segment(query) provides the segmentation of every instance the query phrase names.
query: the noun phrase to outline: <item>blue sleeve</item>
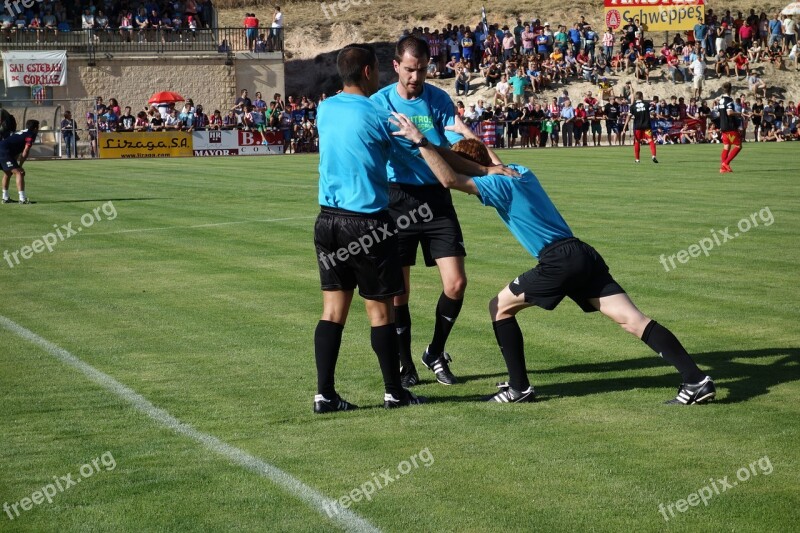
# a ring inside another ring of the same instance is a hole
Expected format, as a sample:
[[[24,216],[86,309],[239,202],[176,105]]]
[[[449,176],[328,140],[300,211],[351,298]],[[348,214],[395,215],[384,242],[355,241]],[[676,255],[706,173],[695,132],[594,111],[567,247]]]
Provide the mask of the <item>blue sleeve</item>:
[[[483,205],[494,207],[501,212],[506,212],[511,201],[511,194],[510,188],[505,178],[497,175],[489,175],[472,178],[479,192],[479,198]]]
[[[454,125],[455,119],[455,106],[447,93],[439,92],[439,100],[436,104],[435,108],[438,115],[437,119],[444,135],[450,145],[455,144],[464,138],[460,134],[444,129],[448,126]]]

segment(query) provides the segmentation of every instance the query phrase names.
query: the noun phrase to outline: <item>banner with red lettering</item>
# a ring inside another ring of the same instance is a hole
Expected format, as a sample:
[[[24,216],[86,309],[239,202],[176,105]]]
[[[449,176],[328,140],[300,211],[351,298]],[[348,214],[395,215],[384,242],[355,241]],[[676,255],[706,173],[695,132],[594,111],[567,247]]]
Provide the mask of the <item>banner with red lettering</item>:
[[[1,53],[4,69],[5,87],[40,86],[66,86],[67,62],[67,51],[9,51]]]
[[[667,31],[690,30],[697,24],[703,22],[705,15],[705,0],[604,0],[605,16],[605,26],[615,29],[627,26],[631,21],[645,31]]]

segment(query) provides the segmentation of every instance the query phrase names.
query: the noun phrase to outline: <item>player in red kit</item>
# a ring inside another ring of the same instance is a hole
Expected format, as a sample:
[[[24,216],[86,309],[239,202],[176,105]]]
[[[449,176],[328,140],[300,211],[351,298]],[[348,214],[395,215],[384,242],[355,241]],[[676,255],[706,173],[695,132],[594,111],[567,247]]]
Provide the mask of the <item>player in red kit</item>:
[[[655,113],[651,111],[650,102],[643,101],[643,95],[641,91],[635,92],[635,99],[630,109],[630,114],[627,119],[623,131],[627,130],[628,123],[632,116],[634,123],[634,142],[635,162],[639,164],[640,158],[640,146],[641,142],[648,142],[649,144],[653,162],[658,163],[656,156],[656,149],[651,130],[651,119],[654,118]]]
[[[741,113],[736,111],[734,100],[730,95],[732,88],[731,83],[727,82],[722,85],[724,94],[720,98],[717,107],[719,113],[721,136],[721,140],[723,147],[721,158],[721,162],[720,173],[728,173],[733,172],[730,166],[731,161],[736,157],[741,150],[742,146],[741,137],[739,128]]]

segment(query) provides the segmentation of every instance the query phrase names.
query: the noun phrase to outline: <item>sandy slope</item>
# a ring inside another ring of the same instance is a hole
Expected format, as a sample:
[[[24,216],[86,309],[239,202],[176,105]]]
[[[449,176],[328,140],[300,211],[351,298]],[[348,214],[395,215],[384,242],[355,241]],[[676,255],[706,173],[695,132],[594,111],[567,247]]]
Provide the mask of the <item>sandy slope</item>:
[[[351,42],[372,42],[377,45],[385,84],[397,80],[391,67],[392,46],[403,29],[418,25],[439,28],[449,22],[474,24],[479,21],[480,4],[466,0],[451,0],[447,2],[398,2],[394,0],[360,0],[357,4],[350,1],[346,10],[341,10],[334,1],[325,3],[325,10],[320,2],[294,2],[282,6],[287,25],[286,46],[287,93],[315,95],[334,92],[338,84],[335,68],[335,52]],[[513,3],[492,0],[484,2],[490,21],[514,25],[516,17],[532,18],[565,23],[575,22],[581,14],[598,28],[602,22],[602,8],[600,3],[581,0],[571,2],[568,9],[563,8],[564,3],[554,0],[519,0]],[[796,102],[800,99],[800,73],[788,70],[778,71],[773,66],[762,63],[755,65],[755,69],[767,82],[771,93]],[[662,97],[677,96],[691,97],[691,85],[673,84],[656,70],[651,77],[653,84],[640,87],[647,97],[657,94]],[[784,5],[784,1],[757,3],[734,0],[730,2],[706,3],[706,9],[741,11],[747,14],[751,6],[770,14]],[[220,11],[220,23],[227,26],[240,26],[245,12],[253,10],[265,23],[271,19],[272,9],[262,4],[255,7]],[[566,87],[573,97],[597,89],[587,83],[573,82],[567,86],[556,85],[544,93],[544,97],[555,95]],[[468,104],[480,98],[490,100],[495,92],[475,83],[472,94],[462,101]],[[722,81],[713,77],[709,66],[705,95],[718,96]],[[747,90],[746,84],[731,78],[736,95]],[[454,95],[452,81],[433,82]],[[631,75],[613,78],[621,84],[629,78],[639,87]],[[664,36],[653,34],[654,40],[660,40]]]

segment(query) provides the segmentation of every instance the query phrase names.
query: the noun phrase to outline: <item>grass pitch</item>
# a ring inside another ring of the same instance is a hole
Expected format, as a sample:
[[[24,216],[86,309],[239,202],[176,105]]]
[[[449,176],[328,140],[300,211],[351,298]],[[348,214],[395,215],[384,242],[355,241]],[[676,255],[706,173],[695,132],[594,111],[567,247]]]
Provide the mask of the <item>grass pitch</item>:
[[[594,245],[641,309],[673,330],[718,385],[718,402],[697,408],[669,408],[660,403],[674,395],[680,377],[645,346],[599,314],[586,316],[568,300],[553,313],[531,309],[520,314],[531,378],[542,401],[531,405],[490,405],[474,401],[506,376],[488,319],[487,302],[504,285],[535,264],[490,209],[461,193],[454,194],[468,249],[466,303],[447,347],[461,385],[444,388],[427,372],[416,391],[431,398],[429,406],[383,411],[381,381],[362,305],[356,298],[345,332],[336,388],[361,411],[316,417],[310,410],[315,387],[312,335],[321,307],[311,230],[318,209],[315,156],[256,158],[28,163],[28,193],[37,205],[0,205],[0,251],[18,252],[49,232],[62,231],[66,238],[12,266],[0,261],[0,314],[122,383],[180,421],[287,472],[330,499],[341,499],[388,470],[395,480],[348,509],[383,531],[790,530],[800,521],[798,276],[800,219],[797,144],[746,145],[731,174],[718,175],[719,146],[659,147],[660,164],[633,164],[632,148],[519,150],[501,155],[533,169],[578,237]],[[150,418],[36,344],[22,338],[7,322],[0,329],[0,505],[18,503],[61,476],[81,477],[81,466],[109,453],[115,461],[41,503],[0,512],[1,531],[335,531],[342,526],[285,489]],[[430,339],[440,284],[435,269],[412,270],[413,348],[417,358]],[[725,229],[741,234],[667,271],[659,257],[674,255]],[[432,463],[402,464],[426,449]],[[738,232],[743,218],[760,225]],[[773,222],[758,217],[767,207]]]

